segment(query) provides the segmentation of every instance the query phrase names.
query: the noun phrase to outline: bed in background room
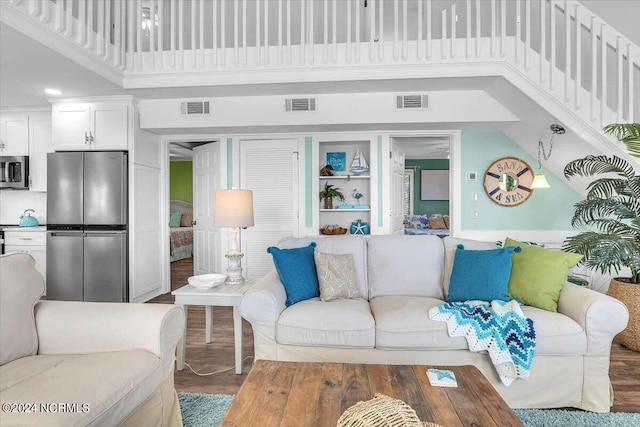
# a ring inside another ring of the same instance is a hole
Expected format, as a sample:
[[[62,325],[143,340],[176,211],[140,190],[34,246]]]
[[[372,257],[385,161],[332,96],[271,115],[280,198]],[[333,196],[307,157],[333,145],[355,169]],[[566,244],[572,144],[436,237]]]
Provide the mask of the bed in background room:
[[[441,238],[449,235],[449,216],[441,214],[423,214],[421,215],[409,215],[405,217],[404,223],[405,225],[404,234],[411,235],[435,235],[441,237]]]
[[[170,261],[172,262],[187,258],[192,257],[193,253],[193,226],[192,228],[193,212],[192,203],[179,200],[170,200]]]

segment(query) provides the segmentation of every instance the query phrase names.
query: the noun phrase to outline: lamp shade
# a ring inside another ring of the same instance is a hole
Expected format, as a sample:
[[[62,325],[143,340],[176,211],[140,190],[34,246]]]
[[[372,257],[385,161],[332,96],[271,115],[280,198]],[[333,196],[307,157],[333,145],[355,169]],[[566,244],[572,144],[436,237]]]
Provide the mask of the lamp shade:
[[[545,177],[544,174],[536,174],[534,177],[533,181],[530,188],[533,189],[539,189],[550,188],[550,186]]]
[[[215,197],[214,224],[218,227],[249,227],[254,225],[253,202],[252,191],[248,190],[241,190],[233,189],[231,190],[216,190]]]

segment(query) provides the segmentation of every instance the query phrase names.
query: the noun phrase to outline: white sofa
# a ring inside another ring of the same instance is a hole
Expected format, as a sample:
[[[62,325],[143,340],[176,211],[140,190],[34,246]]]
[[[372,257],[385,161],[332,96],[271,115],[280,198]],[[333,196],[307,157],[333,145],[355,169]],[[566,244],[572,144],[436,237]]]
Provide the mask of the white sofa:
[[[476,365],[512,408],[528,408],[574,407],[596,412],[608,412],[614,398],[608,374],[611,342],[615,335],[626,327],[629,314],[622,303],[606,295],[567,283],[562,290],[557,313],[528,306],[523,307],[523,313],[534,321],[537,337],[537,347],[530,378],[526,380],[517,380],[508,387],[501,383],[487,354],[470,352],[464,337],[449,338],[445,323],[428,319],[428,309],[442,303],[448,288],[448,279],[458,239],[423,236],[394,235],[365,237],[347,236],[285,238],[277,246],[281,248],[303,247],[315,240],[317,251],[337,254],[352,253],[361,298],[321,302],[318,297],[285,307],[286,293],[275,270],[258,281],[241,301],[241,314],[253,326],[255,359],[295,361],[374,363],[389,364]],[[496,243],[462,241],[467,249],[488,249]]]
[[[0,256],[0,399],[3,405],[0,425],[41,426],[117,426],[182,426],[179,404],[173,384],[175,348],[184,330],[184,314],[178,306],[160,304],[135,304],[38,301],[44,290],[44,281],[34,267],[34,260],[27,253]]]

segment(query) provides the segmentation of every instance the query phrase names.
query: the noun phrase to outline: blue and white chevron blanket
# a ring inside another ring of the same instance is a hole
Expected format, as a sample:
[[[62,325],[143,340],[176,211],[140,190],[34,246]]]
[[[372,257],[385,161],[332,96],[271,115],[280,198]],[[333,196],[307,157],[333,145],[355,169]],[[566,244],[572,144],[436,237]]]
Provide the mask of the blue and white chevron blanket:
[[[536,336],[533,321],[525,317],[518,303],[514,300],[508,302],[495,300],[489,304],[481,302],[452,302],[433,307],[429,311],[429,319],[446,322],[450,337],[465,336],[471,351],[487,350],[502,383],[508,386],[517,378],[528,379],[536,347]]]

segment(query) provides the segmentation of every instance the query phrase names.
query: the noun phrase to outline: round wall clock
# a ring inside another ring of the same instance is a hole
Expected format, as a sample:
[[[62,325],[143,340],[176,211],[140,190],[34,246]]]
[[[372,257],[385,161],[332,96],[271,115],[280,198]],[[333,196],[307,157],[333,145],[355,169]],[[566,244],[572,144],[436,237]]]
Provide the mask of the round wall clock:
[[[533,181],[534,173],[530,166],[522,160],[512,157],[506,157],[497,160],[490,165],[484,175],[484,187],[487,194],[491,200],[500,205],[505,206],[514,206],[519,205],[526,201],[531,195],[533,191],[530,187]]]

